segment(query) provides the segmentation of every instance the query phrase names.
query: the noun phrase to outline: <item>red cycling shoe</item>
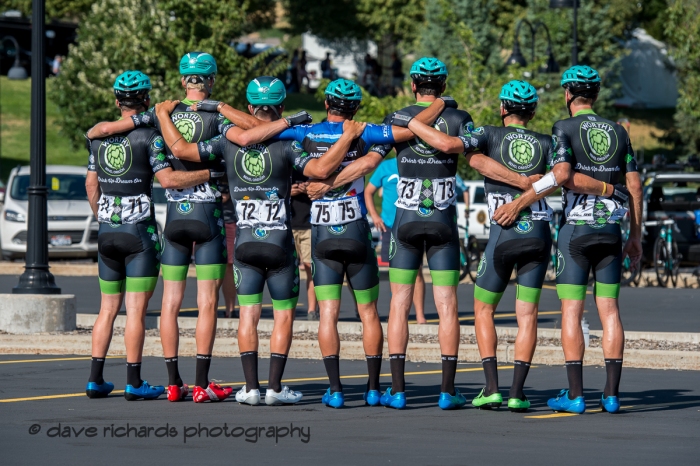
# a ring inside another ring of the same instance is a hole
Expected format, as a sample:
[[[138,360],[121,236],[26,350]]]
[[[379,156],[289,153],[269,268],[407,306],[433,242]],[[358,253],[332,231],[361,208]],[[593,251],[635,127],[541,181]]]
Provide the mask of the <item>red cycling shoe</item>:
[[[189,388],[187,384],[182,384],[184,385],[180,387],[176,385],[169,385],[167,389],[167,399],[172,402],[183,401],[189,393]]]
[[[233,392],[233,388],[229,387],[222,388],[221,386],[211,381],[209,385],[206,389],[204,389],[196,385],[193,390],[193,401],[196,403],[200,403],[209,401],[213,402],[222,401],[230,396]]]

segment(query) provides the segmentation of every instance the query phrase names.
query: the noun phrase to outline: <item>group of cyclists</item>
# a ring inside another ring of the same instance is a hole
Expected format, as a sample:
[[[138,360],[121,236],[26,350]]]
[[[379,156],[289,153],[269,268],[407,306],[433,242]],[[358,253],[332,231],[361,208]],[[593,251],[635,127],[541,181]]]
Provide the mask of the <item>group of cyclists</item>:
[[[521,80],[505,84],[500,92],[502,126],[475,126],[470,115],[444,94],[448,73],[445,63],[427,56],[413,63],[410,72],[416,103],[387,116],[381,126],[353,120],[362,100],[362,89],[352,81],[337,78],[325,88],[326,120],[315,124],[305,111],[284,117],[285,85],[277,78],[262,75],[247,85],[248,114],[211,98],[217,77],[217,62],[209,53],[191,52],[183,56],[179,66],[185,98],[150,106],[150,79],[138,70],[119,74],[113,86],[121,120],[98,123],[86,133],[89,155],[87,187],[89,201],[100,224],[98,240],[101,307],[93,332],[92,366],[86,393],[91,398],[105,398],[115,387],[102,376],[116,314],[126,300],[127,400],[154,399],[166,392],[170,401],[184,400],[190,391],[178,372],[178,313],[183,299],[189,264],[194,255],[197,280],[196,374],[192,397],[195,402],[222,401],[234,392],[208,379],[216,329],[218,294],[228,262],[221,200],[230,197],[235,205],[236,231],[233,275],[240,306],[238,341],[245,384],[234,396],[240,404],[296,404],[303,395],[281,383],[292,340],[294,315],[300,288],[299,263],[290,226],[291,175],[295,171],[307,178],[306,191],[312,200],[312,275],[320,311],[318,342],[330,384],[321,403],[337,409],[345,404],[339,364],[340,342],[337,326],[343,283],[347,278],[361,319],[369,380],[363,398],[367,405],[404,409],[407,403],[404,374],[408,335],[408,319],[416,278],[427,254],[439,322],[442,377],[438,406],[443,409],[463,408],[468,402],[455,386],[460,336],[457,296],[460,269],[455,180],[459,156],[484,176],[491,224],[489,240],[478,270],[474,296],[476,334],[487,385],[471,402],[484,410],[502,406],[498,383],[494,313],[513,272],[517,269],[515,369],[507,406],[517,412],[531,407],[523,388],[537,342],[537,311],[551,246],[549,223],[553,214],[544,197],[561,187],[565,206],[558,250],[557,291],[562,302],[562,337],[569,387],[547,403],[554,411],[584,412],[582,372],[584,345],[580,322],[591,268],[595,278],[595,296],[604,330],[603,347],[608,378],[600,403],[607,412],[618,412],[624,337],[617,304],[623,248],[619,222],[629,209],[632,228],[624,252],[636,263],[641,255],[641,186],[628,136],[622,127],[595,114],[592,109],[600,89],[601,77],[589,66],[574,66],[565,72],[561,82],[570,118],[555,123],[552,137],[526,129],[536,112],[538,97],[535,87]],[[389,244],[391,301],[387,331],[392,386],[379,391],[384,335],[377,310],[379,272],[364,201],[364,178],[394,149],[399,173],[397,209]],[[164,284],[160,329],[169,380],[167,389],[141,380],[145,312],[161,271]],[[271,297],[274,314],[268,387],[262,398],[258,376],[258,332],[265,282]],[[161,241],[155,221],[151,195],[153,176],[167,189],[167,218]]]

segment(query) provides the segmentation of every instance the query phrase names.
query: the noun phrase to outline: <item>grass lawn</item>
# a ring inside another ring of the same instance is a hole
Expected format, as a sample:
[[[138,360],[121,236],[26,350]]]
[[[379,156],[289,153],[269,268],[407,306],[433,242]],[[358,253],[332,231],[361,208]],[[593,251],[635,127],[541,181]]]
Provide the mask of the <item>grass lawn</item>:
[[[25,165],[29,163],[30,146],[31,80],[18,81],[10,80],[3,76],[0,80],[0,178],[5,182],[11,169],[20,164]],[[87,161],[87,156],[83,148],[73,149],[68,138],[60,134],[57,119],[59,111],[55,105],[47,101],[46,113],[47,117],[46,125],[47,131],[46,139],[47,155],[47,164],[54,164],[85,165]],[[47,92],[53,82],[49,78],[47,82]]]

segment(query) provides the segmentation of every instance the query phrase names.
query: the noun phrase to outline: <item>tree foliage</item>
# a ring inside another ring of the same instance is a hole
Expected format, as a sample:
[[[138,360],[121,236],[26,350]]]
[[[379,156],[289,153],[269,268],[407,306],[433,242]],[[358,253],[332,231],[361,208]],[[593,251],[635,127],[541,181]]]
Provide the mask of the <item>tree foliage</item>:
[[[668,12],[668,21],[666,27],[666,34],[672,47],[671,53],[675,60],[678,68],[678,78],[679,97],[675,117],[676,124],[687,153],[696,154],[700,153],[700,49],[697,44],[700,37],[700,4],[695,0],[672,0]]]
[[[117,75],[127,69],[138,69],[149,75],[153,84],[152,103],[167,98],[178,98],[184,96],[178,69],[179,60],[187,51],[205,51],[213,54],[217,60],[219,69],[213,97],[233,103],[243,102],[245,86],[254,75],[275,71],[279,64],[275,62],[265,66],[265,55],[248,60],[240,56],[228,45],[232,37],[238,36],[245,24],[245,11],[234,2],[221,2],[214,0],[202,0],[195,2],[184,0],[100,0],[93,5],[89,14],[80,24],[77,43],[70,46],[68,56],[56,81],[50,96],[58,105],[61,111],[59,122],[63,131],[77,146],[86,130],[100,120],[113,119],[117,116],[111,87]]]
[[[48,18],[62,19],[71,18],[80,18],[89,12],[94,0],[46,0],[45,5],[45,11]],[[0,3],[0,11],[4,11],[10,9],[18,10],[25,16],[30,17],[32,10],[32,0],[2,0]]]

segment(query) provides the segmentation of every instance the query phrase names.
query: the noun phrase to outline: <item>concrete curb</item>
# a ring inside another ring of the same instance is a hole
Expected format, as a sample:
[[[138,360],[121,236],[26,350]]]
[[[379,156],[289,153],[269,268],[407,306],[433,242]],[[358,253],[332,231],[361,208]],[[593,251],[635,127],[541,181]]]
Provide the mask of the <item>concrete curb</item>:
[[[662,332],[626,331],[625,336],[627,340],[669,341],[679,343],[700,343],[700,333]],[[409,335],[438,335],[438,325],[422,324],[411,324],[409,328]],[[338,322],[338,332],[343,334],[362,335],[362,324],[358,322]],[[318,333],[319,321],[310,321],[296,320],[294,324],[294,332],[301,332]],[[77,327],[82,328],[92,328],[97,317],[97,314],[77,314]],[[218,319],[217,328],[235,331],[238,327],[239,319]],[[181,329],[195,330],[197,317],[179,317],[178,322]],[[499,337],[516,337],[518,331],[517,327],[503,327],[497,326],[496,330]],[[538,329],[538,337],[560,339],[561,329]],[[146,329],[156,329],[160,327],[160,316],[146,316]],[[258,326],[258,331],[271,332],[274,324],[273,320],[267,319],[261,319]],[[475,334],[473,325],[460,325],[460,335],[470,336]],[[115,321],[115,328],[125,328],[126,316],[120,314]],[[602,338],[602,331],[591,330],[590,334],[597,337]],[[385,335],[387,331],[387,323],[382,323]]]
[[[91,355],[91,335],[3,335],[0,341],[0,354],[66,354]],[[700,370],[700,352],[649,350],[626,350],[624,356],[625,366],[637,368],[687,370]],[[437,363],[441,361],[441,352],[438,344],[424,343],[411,343],[408,348],[407,357],[408,361]],[[322,359],[317,340],[295,340],[292,344],[289,357],[299,359]],[[549,365],[564,365],[564,356],[560,347],[538,347],[535,353],[533,364]],[[217,338],[213,353],[217,357],[239,357],[239,352],[236,338]],[[365,358],[362,341],[342,341],[340,357],[346,360],[361,360]],[[162,357],[161,341],[159,337],[145,337],[143,356]],[[459,362],[481,362],[477,345],[463,345],[459,349]],[[602,348],[587,348],[583,364],[591,366],[602,366],[603,360]],[[194,357],[196,353],[196,346],[194,337],[180,337],[180,357]],[[497,356],[500,362],[512,362],[514,357],[514,345],[499,346]],[[115,338],[112,342],[109,355],[125,355],[124,338]],[[259,353],[261,357],[269,357],[270,351],[269,340],[260,340]],[[385,357],[389,355],[386,343],[383,352]]]

